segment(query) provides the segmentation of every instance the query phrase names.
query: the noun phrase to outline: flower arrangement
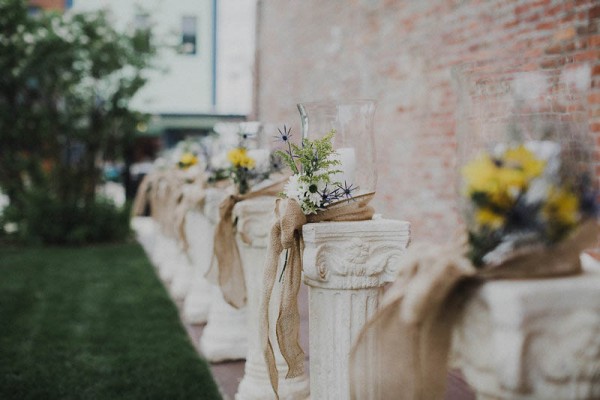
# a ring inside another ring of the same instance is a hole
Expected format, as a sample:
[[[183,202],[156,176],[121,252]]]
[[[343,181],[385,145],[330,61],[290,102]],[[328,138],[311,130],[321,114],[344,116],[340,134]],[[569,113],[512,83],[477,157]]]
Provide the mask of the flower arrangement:
[[[190,168],[190,167],[198,164],[198,158],[194,153],[188,152],[186,152],[181,155],[177,164],[180,170],[181,169],[185,169],[183,170]]]
[[[474,265],[479,266],[501,260],[522,246],[529,246],[541,243],[550,244],[558,242],[563,238],[588,215],[594,212],[594,196],[590,185],[585,184],[586,178],[580,176],[573,180],[573,174],[569,174],[567,160],[561,159],[561,147],[556,141],[529,141],[524,144],[508,146],[498,146],[491,152],[485,152],[462,168],[462,176],[464,180],[464,193],[468,200],[470,258]]]
[[[301,147],[291,142],[291,130],[284,126],[283,130],[279,129],[279,135],[275,137],[288,147],[284,150],[278,150],[276,153],[293,173],[284,187],[282,195],[298,202],[304,214],[314,214],[335,202],[346,199],[351,200],[353,193],[357,188],[351,182],[341,181],[343,171],[339,169],[341,165],[338,155],[333,148],[332,141],[336,130],[332,130],[322,138],[314,140],[303,139]]]
[[[266,149],[251,148],[256,140],[256,134],[243,131],[237,133],[237,145],[224,151],[222,150],[209,157],[209,161],[207,169],[208,177],[208,182],[213,183],[227,179],[231,179],[236,186],[238,194],[244,194],[248,192],[252,186],[257,184],[267,179],[273,174],[282,169],[281,159]]]
[[[253,170],[256,165],[256,160],[248,155],[248,150],[244,147],[237,147],[227,152],[227,157],[231,165],[229,169],[230,177],[237,186],[239,194],[244,194],[248,192],[250,185],[250,181],[253,176]]]

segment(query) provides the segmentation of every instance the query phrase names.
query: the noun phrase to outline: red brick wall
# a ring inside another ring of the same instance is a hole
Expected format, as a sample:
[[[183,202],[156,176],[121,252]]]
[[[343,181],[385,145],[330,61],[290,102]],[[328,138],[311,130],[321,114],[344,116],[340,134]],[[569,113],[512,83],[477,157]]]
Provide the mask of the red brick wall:
[[[595,135],[596,145],[600,150],[600,2],[592,0],[563,1],[537,0],[496,1],[438,0],[419,1],[369,0],[309,0],[297,1],[259,0],[256,114],[266,122],[291,122],[298,135],[300,123],[295,106],[297,102],[327,98],[375,98],[379,103],[376,115],[376,132],[379,182],[376,208],[387,217],[406,219],[412,222],[415,239],[443,239],[453,230],[459,220],[456,210],[455,181],[456,148],[455,127],[456,96],[453,90],[449,68],[466,61],[518,55],[543,58],[539,68],[547,68],[568,61],[591,63],[593,76],[590,94],[590,127]],[[596,171],[600,177],[600,162]]]

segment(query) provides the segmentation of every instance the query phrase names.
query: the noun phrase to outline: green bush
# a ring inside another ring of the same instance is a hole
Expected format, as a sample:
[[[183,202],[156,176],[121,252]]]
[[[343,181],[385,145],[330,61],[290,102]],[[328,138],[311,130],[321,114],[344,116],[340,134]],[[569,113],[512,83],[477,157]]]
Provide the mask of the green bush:
[[[78,204],[69,204],[42,192],[31,192],[26,197],[23,215],[19,216],[19,239],[28,243],[79,245],[90,243],[123,241],[130,234],[129,221],[129,207],[118,208],[112,201],[98,197],[95,202],[85,208]]]
[[[31,16],[28,0],[0,0],[0,189],[10,200],[10,209],[0,214],[0,240],[24,239],[29,242],[68,244],[119,240],[127,235],[127,212],[97,197],[96,190],[102,182],[102,166],[105,161],[131,163],[136,126],[148,117],[129,107],[131,100],[146,82],[148,69],[152,68],[155,49],[151,31],[144,29],[116,30],[107,12],[70,13],[42,12]],[[14,233],[14,223],[18,224],[18,231]]]

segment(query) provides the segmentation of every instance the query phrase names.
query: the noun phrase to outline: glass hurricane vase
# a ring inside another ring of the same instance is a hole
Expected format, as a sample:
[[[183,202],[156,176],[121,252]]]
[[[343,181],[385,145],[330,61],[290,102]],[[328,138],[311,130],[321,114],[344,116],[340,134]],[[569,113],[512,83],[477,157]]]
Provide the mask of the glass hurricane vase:
[[[595,206],[592,161],[593,143],[588,133],[587,92],[590,86],[590,71],[588,66],[567,64],[554,68],[545,68],[532,60],[495,60],[464,65],[452,70],[458,94],[457,129],[459,170],[457,186],[461,205],[469,229],[472,261],[477,265],[497,262],[523,245],[551,244],[560,240],[573,228],[594,212]]]
[[[298,107],[301,117],[303,139],[315,140],[323,137],[334,129],[333,145],[340,163],[338,168],[341,172],[332,177],[344,188],[351,188],[353,196],[372,194],[376,192],[377,175],[373,128],[373,120],[376,106],[376,102],[372,100],[350,100],[341,102],[328,101],[300,103]]]

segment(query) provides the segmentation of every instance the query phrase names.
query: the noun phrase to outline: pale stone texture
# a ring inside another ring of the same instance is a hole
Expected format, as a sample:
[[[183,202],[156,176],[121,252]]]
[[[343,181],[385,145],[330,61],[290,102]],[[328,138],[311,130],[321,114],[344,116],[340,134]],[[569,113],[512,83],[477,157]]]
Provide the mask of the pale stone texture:
[[[409,241],[411,225],[404,221],[378,219],[369,221],[351,222],[334,222],[307,224],[302,228],[305,246],[303,259],[304,281],[309,287],[309,308],[310,380],[311,398],[322,400],[349,400],[349,356],[352,344],[367,321],[374,315],[379,303],[384,284],[396,278],[398,263]]]
[[[207,321],[211,298],[212,285],[206,280],[205,275],[209,267],[212,258],[214,226],[204,214],[198,210],[193,210],[188,213],[186,220],[186,230],[190,246],[189,250],[189,254],[192,260],[192,266],[191,283],[188,291],[185,297],[183,307],[183,316],[186,322],[194,324],[204,323]]]
[[[269,235],[274,218],[275,197],[261,197],[254,199],[246,200],[237,204],[234,210],[234,215],[237,219],[238,245],[243,264],[247,289],[248,335],[248,350],[245,367],[245,372],[235,397],[236,400],[264,400],[275,399],[263,354],[260,336],[259,314],[263,291],[263,278]],[[278,394],[281,400],[307,399],[309,392],[309,384],[306,375],[292,379],[280,379]],[[277,341],[272,341],[276,357],[279,376],[283,378],[287,372],[287,365],[283,359],[277,345]],[[277,301],[272,301],[270,309],[270,316],[276,316],[278,311],[277,306]],[[279,299],[279,293],[274,291],[272,299]],[[276,317],[273,320],[273,329]]]
[[[220,288],[211,284],[211,292],[210,307],[207,324],[200,339],[200,350],[209,361],[215,362],[228,360],[245,359],[247,351],[247,322],[246,307],[237,309],[226,303],[222,295]],[[219,217],[219,205],[226,195],[223,190],[215,189],[207,192],[204,212],[214,229]]]
[[[159,232],[157,237],[156,248],[156,252],[154,257],[155,265],[158,269],[159,276],[167,285],[171,282],[178,264],[177,258],[180,251],[178,244],[174,239],[165,235],[161,232]]]
[[[600,399],[600,289],[600,274],[585,273],[581,276],[541,280],[501,281],[488,282],[479,287],[466,305],[464,312],[455,327],[453,338],[453,365],[461,369],[467,381],[476,392],[479,399],[531,400],[536,399]]]
[[[175,301],[180,301],[184,300],[191,286],[191,280],[193,272],[193,265],[189,250],[187,252],[181,249],[177,256],[177,261],[173,279],[169,288],[171,295]]]
[[[152,250],[154,245],[156,233],[156,227],[154,221],[151,217],[144,217],[138,216],[132,218],[131,225],[135,233],[137,241],[139,242],[146,253],[148,255],[152,254]]]

